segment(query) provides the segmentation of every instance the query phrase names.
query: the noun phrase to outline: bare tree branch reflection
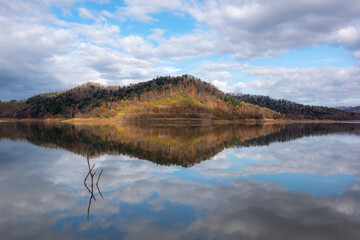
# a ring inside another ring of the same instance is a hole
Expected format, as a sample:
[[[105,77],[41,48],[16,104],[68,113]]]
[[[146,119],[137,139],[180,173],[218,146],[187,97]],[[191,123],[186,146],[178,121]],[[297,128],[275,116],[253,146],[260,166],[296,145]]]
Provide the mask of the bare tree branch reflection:
[[[89,222],[89,216],[90,214],[91,202],[93,198],[96,202],[96,199],[94,195],[94,186],[93,188],[94,182],[94,178],[96,174],[96,172],[93,172],[94,166],[95,168],[95,162],[91,168],[90,166],[89,157],[87,157],[87,162],[89,171],[88,172],[84,180],[84,184],[86,188],[89,192],[90,193],[90,197],[88,206],[87,215],[87,219]],[[103,172],[103,169],[101,169],[101,171],[97,179],[96,184],[97,189],[101,197],[103,198],[103,196],[98,185],[100,178]],[[90,175],[90,189],[89,186],[87,184],[87,180]]]
[[[103,196],[98,185],[98,183],[102,173],[103,173],[103,169],[102,169],[97,180],[96,184],[98,191],[102,198],[103,200]]]

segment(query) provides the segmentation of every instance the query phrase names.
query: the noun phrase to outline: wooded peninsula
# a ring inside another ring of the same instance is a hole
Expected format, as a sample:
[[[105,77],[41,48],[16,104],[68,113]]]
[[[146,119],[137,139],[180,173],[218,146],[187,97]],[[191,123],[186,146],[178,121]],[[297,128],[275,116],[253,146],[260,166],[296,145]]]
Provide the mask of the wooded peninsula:
[[[77,87],[59,92],[40,94],[24,100],[13,100],[6,102],[0,102],[0,118],[27,119],[66,119],[79,118],[83,119],[94,118],[123,119],[200,119],[223,120],[260,120],[268,119],[277,120],[281,119],[302,120],[329,120],[344,121],[360,120],[360,113],[349,112],[334,108],[304,105],[284,100],[278,100],[265,96],[259,96],[244,94],[227,94],[208,83],[189,75],[185,75],[177,77],[159,77],[149,81],[122,87],[118,86],[102,86],[96,83],[87,83]]]

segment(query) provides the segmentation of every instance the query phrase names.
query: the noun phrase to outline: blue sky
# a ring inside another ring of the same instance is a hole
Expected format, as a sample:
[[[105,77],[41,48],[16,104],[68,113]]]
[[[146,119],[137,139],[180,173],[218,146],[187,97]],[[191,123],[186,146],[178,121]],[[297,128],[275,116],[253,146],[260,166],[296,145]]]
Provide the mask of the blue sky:
[[[153,79],[157,76],[191,74],[218,87],[226,92],[236,92],[268,95],[275,98],[281,98],[306,104],[331,106],[352,105],[360,105],[360,2],[349,0],[321,0],[313,1],[295,0],[290,2],[283,0],[259,0],[247,1],[206,0],[200,1],[194,0],[152,1],[138,0],[126,1],[94,0],[90,1],[60,0],[14,0],[2,2],[0,6],[0,86],[0,100],[23,99],[39,93],[57,91],[76,86],[89,81],[101,83],[105,85],[124,85]]]

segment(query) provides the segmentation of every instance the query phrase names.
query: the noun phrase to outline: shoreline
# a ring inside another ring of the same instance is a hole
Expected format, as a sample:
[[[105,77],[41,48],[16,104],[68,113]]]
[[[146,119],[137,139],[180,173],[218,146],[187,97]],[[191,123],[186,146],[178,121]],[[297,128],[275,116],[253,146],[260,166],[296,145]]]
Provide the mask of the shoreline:
[[[93,124],[97,125],[102,124],[138,124],[161,125],[180,125],[203,126],[217,125],[240,124],[278,124],[301,123],[360,123],[360,120],[349,121],[337,120],[303,120],[281,119],[246,119],[236,120],[216,119],[194,118],[159,118],[143,119],[121,118],[82,118],[60,119],[41,119],[31,118],[21,119],[3,118],[5,119],[0,119],[0,123],[7,122],[34,122],[57,123],[84,124]]]

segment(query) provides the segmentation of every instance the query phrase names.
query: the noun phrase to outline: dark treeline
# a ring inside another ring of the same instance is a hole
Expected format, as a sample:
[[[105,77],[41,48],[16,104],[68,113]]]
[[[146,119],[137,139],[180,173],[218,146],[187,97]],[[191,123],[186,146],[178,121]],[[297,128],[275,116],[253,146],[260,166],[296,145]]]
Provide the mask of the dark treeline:
[[[290,124],[276,132],[263,136],[261,136],[255,139],[250,139],[244,142],[238,143],[235,146],[240,147],[261,146],[268,145],[275,142],[285,142],[297,139],[298,138],[314,136],[319,136],[331,134],[342,133],[346,132],[352,134],[360,135],[360,124],[354,123],[345,123],[347,124],[339,123],[293,123],[295,124]]]
[[[76,126],[68,124],[55,124],[15,122],[0,124],[0,139],[5,138],[16,140],[24,140],[39,146],[61,148],[89,158],[98,157],[104,154],[118,155],[122,154],[141,159],[148,160],[161,165],[179,165],[185,167],[189,167],[208,159],[227,148],[235,146],[239,147],[262,146],[277,142],[289,141],[301,137],[347,132],[360,135],[360,124],[319,123],[279,125],[237,125],[194,127],[174,126],[170,127],[130,126],[105,125],[91,126]]]
[[[267,96],[256,95],[242,94],[233,94],[232,96],[241,101],[265,107],[278,112],[285,115],[286,118],[295,119],[300,120],[300,119],[323,120],[360,120],[360,113],[350,112],[335,108],[331,108],[319,106],[304,105],[289,101],[285,100],[281,100],[273,99]]]

